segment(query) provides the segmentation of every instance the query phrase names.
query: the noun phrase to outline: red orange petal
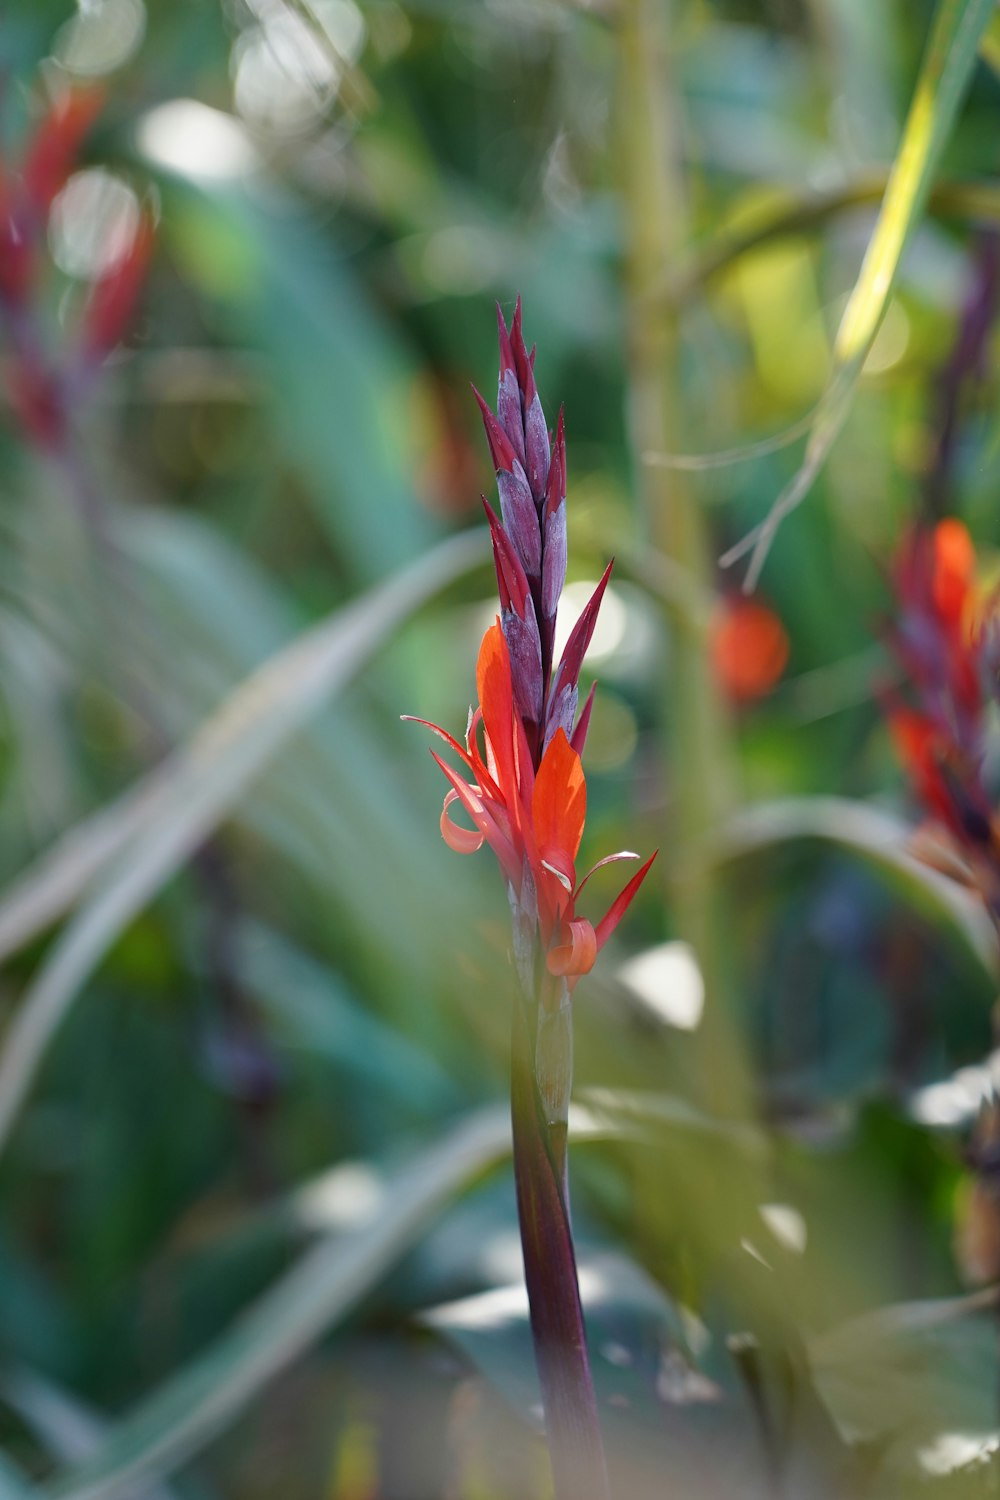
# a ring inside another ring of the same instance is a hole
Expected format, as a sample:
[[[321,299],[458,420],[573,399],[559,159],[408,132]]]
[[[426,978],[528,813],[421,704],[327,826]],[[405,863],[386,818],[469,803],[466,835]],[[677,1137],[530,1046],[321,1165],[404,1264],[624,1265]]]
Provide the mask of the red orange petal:
[[[570,745],[564,731],[561,727],[556,731],[545,752],[536,775],[532,799],[532,819],[539,857],[549,858],[547,851],[563,851],[574,861],[580,846],[586,814],[586,784],[580,757]]]

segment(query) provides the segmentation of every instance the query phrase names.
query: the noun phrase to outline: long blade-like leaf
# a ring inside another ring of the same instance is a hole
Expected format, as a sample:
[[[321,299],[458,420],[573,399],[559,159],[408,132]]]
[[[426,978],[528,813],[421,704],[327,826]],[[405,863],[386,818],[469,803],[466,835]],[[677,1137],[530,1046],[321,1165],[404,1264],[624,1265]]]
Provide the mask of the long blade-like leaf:
[[[246,1311],[216,1343],[126,1416],[97,1454],[43,1491],[55,1500],[117,1500],[171,1472],[237,1416],[279,1371],[317,1341],[364,1296],[420,1233],[423,1227],[464,1184],[510,1152],[510,1125],[506,1110],[497,1106],[463,1117],[446,1137],[406,1164],[386,1184],[373,1211],[350,1234],[324,1237]],[[573,1111],[570,1124],[575,1139],[614,1134],[614,1129],[592,1121],[585,1112]]]
[[[0,1450],[0,1500],[29,1500],[35,1494],[34,1490],[23,1477],[10,1458]]]
[[[952,128],[974,68],[981,43],[995,12],[995,0],[940,0],[899,147],[888,180],[879,214],[858,278],[845,309],[834,344],[834,371],[813,423],[802,465],[764,520],[722,559],[728,565],[748,553],[752,554],[745,586],[753,588],[781,521],[805,498],[843,426],[860,372],[873,343],[895,285],[903,251],[923,211],[942,152]]]
[[[994,929],[981,903],[959,884],[915,858],[907,849],[912,830],[884,810],[864,803],[836,797],[801,797],[748,806],[729,819],[715,841],[714,854],[718,860],[732,860],[783,843],[807,838],[835,844],[871,862],[891,877],[900,881],[915,904],[938,914],[955,930],[989,977],[995,983],[998,959]]]
[[[0,1391],[6,1404],[16,1411],[46,1451],[64,1463],[80,1462],[99,1450],[110,1425],[107,1418],[95,1413],[88,1405],[33,1370],[17,1368],[0,1382]],[[172,1491],[162,1486],[152,1486],[142,1491],[142,1500],[173,1500]]]
[[[43,867],[29,903],[24,885],[9,898],[39,917],[103,867],[105,879],[59,940],[25,996],[10,1029],[0,1063],[0,1150],[51,1038],[84,981],[123,928],[215,828],[247,787],[288,740],[341,688],[404,618],[448,581],[470,566],[481,553],[480,538],[469,535],[453,538],[406,569],[389,578],[272,657],[245,680],[185,748],[174,755],[120,804],[124,836],[102,818],[91,829],[92,845],[70,844],[66,864]]]

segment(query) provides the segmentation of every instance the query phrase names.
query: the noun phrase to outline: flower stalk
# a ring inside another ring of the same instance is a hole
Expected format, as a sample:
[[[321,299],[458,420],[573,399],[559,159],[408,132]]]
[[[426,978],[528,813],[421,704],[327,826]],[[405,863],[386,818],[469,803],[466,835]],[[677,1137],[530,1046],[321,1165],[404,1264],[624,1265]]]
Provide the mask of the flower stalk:
[[[570,1219],[567,1162],[567,1131],[573,1067],[572,992],[579,978],[589,971],[646,877],[653,858],[644,863],[595,925],[578,911],[577,902],[592,873],[608,863],[639,858],[629,850],[607,856],[578,882],[575,865],[585,824],[586,786],[581,760],[591,716],[593,689],[579,710],[579,678],[611,572],[610,563],[554,663],[557,613],[567,569],[565,422],[561,411],[553,436],[547,429],[534,375],[534,351],[524,345],[519,300],[509,329],[498,307],[500,370],[496,412],[476,391],[498,484],[500,515],[486,500],[501,612],[483,638],[477,666],[478,709],[471,711],[464,746],[446,731],[422,720],[463,764],[461,773],[436,753],[434,758],[450,784],[441,814],[441,833],[453,851],[472,855],[488,842],[504,875],[511,912],[513,961],[518,980],[512,1008],[511,1093],[514,1172],[530,1316],[557,1500],[606,1500],[609,1491],[597,1402],[590,1370]],[[453,821],[452,809],[462,808],[472,827]]]

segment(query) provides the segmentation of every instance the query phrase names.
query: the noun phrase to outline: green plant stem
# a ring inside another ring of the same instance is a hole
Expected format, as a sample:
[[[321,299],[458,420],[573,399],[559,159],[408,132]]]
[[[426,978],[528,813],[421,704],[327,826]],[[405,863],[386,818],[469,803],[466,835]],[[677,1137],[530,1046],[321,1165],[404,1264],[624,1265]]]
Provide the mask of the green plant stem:
[[[711,565],[703,514],[685,476],[641,462],[643,454],[684,450],[677,372],[677,329],[674,310],[657,294],[671,266],[678,262],[686,215],[663,63],[663,6],[656,0],[621,0],[619,32],[618,167],[625,235],[629,423],[635,466],[646,523],[657,549],[697,593],[711,589]],[[671,653],[665,689],[668,736],[670,823],[666,844],[671,856],[664,862],[678,928],[694,947],[706,986],[704,1087],[708,1101],[727,1111],[734,1109],[738,1070],[730,1033],[717,1005],[723,989],[720,896],[717,878],[706,853],[708,839],[725,814],[731,796],[727,730],[710,662],[707,621],[704,613],[670,611]]]
[[[609,1500],[608,1477],[595,1392],[589,1364],[570,1219],[566,1178],[566,1124],[571,1068],[569,999],[562,981],[553,987],[545,976],[539,988],[553,990],[540,1002],[520,984],[513,1005],[511,1051],[511,1112],[515,1184],[531,1324],[556,1500]],[[545,1059],[538,1055],[536,1037],[544,1037]],[[539,1070],[550,1101],[545,1105],[539,1085]]]

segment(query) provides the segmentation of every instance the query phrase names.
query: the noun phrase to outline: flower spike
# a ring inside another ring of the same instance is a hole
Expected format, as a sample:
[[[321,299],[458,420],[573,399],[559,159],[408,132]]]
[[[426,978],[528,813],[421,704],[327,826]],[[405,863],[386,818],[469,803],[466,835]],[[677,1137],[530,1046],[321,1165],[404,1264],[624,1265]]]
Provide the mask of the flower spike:
[[[633,877],[596,928],[574,908],[585,881],[577,882],[575,866],[585,822],[586,786],[581,760],[594,702],[593,686],[577,720],[578,681],[612,568],[610,563],[573,628],[554,674],[551,669],[556,614],[566,575],[566,456],[564,411],[560,410],[552,440],[546,430],[534,374],[534,350],[525,349],[520,298],[509,329],[497,306],[500,362],[496,413],[474,386],[500,494],[500,514],[483,498],[492,544],[500,607],[499,620],[484,635],[477,668],[478,708],[471,712],[465,750],[445,731],[431,725],[462,765],[456,771],[435,755],[450,784],[442,812],[442,835],[456,853],[474,853],[487,842],[499,861],[519,921],[536,927],[551,975],[570,986],[589,968],[646,877],[651,860]],[[458,803],[474,825],[465,829],[451,819]],[[629,856],[622,852],[593,867]]]
[[[511,913],[511,950],[520,988],[512,1009],[511,1104],[513,1157],[525,1274],[545,1416],[559,1495],[597,1494],[588,1479],[606,1469],[576,1273],[567,1195],[566,1148],[572,1077],[572,991],[581,976],[588,973],[648,875],[655,853],[626,884],[597,925],[576,908],[592,874],[606,865],[639,856],[623,850],[599,860],[580,881],[575,872],[586,820],[587,788],[581,759],[594,701],[593,686],[576,721],[579,676],[611,570],[610,563],[572,630],[554,676],[552,670],[556,616],[567,568],[565,418],[560,410],[553,439],[546,427],[534,375],[534,350],[525,350],[520,297],[509,330],[497,306],[500,365],[496,413],[475,389],[500,495],[500,516],[483,497],[493,551],[501,615],[483,636],[476,668],[478,706],[470,710],[465,745],[432,724],[459,763],[458,770],[432,751],[448,783],[439,821],[443,839],[455,853],[471,855],[489,843],[505,881]],[[472,827],[452,819],[459,807]]]

